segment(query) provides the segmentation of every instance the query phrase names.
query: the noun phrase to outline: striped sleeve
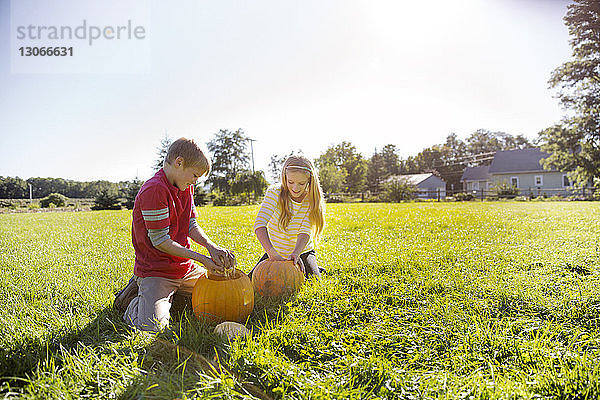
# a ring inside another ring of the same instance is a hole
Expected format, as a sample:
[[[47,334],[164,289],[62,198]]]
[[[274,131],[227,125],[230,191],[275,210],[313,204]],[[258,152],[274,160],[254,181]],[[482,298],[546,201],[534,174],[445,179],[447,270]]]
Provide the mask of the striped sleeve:
[[[253,228],[254,232],[255,230],[261,227],[267,227],[268,222],[272,217],[277,207],[278,196],[274,188],[269,188],[266,193],[255,221]]]
[[[142,198],[142,204],[140,204],[140,210],[146,229],[153,230],[168,228],[170,224],[170,214],[168,205],[167,194],[162,192],[161,190],[156,190],[152,193],[149,193]]]
[[[159,245],[170,238],[169,232],[169,228],[165,228],[163,229],[148,229],[148,236],[151,242],[155,247]]]

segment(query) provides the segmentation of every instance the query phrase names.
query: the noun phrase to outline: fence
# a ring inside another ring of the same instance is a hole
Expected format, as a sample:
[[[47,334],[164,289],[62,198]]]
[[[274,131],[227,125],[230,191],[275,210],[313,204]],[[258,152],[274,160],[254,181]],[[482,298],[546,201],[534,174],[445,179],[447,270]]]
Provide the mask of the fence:
[[[439,201],[450,199],[455,199],[464,200],[468,199],[489,200],[503,198],[507,199],[522,198],[528,199],[539,198],[549,198],[554,197],[584,199],[588,200],[593,199],[596,189],[592,187],[586,187],[584,188],[578,188],[542,189],[534,188],[522,190],[518,189],[518,194],[510,193],[499,193],[495,190],[487,189],[482,189],[470,191],[458,190],[445,190],[441,189],[429,190],[420,190],[415,198],[419,199],[423,199]],[[334,203],[339,202],[373,202],[382,201],[381,196],[384,192],[361,192],[357,193],[324,193],[325,201]]]
[[[495,190],[487,189],[482,189],[470,191],[450,191],[448,196],[460,197],[471,196],[474,198],[482,200],[487,199],[506,198],[510,199],[518,197],[524,197],[529,199],[543,197],[541,198],[557,197],[568,198],[591,199],[594,197],[595,191],[596,189],[592,187],[585,187],[581,188],[568,188],[546,189],[537,188],[517,189],[517,193],[499,193]],[[463,196],[459,194],[463,192]]]

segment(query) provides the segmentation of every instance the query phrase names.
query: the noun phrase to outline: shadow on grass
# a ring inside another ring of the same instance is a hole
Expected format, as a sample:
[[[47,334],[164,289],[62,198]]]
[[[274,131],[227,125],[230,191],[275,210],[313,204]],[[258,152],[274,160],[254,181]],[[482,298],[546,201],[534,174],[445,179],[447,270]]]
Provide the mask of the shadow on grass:
[[[0,348],[0,382],[10,381],[12,385],[19,386],[19,382],[31,375],[39,365],[50,358],[61,349],[66,350],[74,349],[78,345],[94,346],[108,341],[115,342],[125,340],[130,328],[121,320],[121,316],[111,307],[107,307],[99,312],[95,319],[81,329],[71,331],[63,335],[52,336],[46,341],[42,341],[24,337],[22,342],[11,348]]]
[[[242,378],[224,368],[228,359],[229,340],[213,333],[214,325],[197,320],[189,308],[172,313],[170,329],[137,342],[135,331],[122,321],[122,315],[109,306],[98,312],[95,318],[82,328],[67,327],[44,340],[24,337],[9,348],[0,349],[0,393],[9,390],[14,393],[31,390],[39,380],[51,375],[62,386],[74,381],[83,384],[79,394],[101,395],[111,388],[95,387],[93,382],[83,382],[89,372],[98,373],[97,369],[104,367],[83,359],[87,351],[105,358],[113,370],[124,362],[128,370],[119,384],[120,398],[138,398],[158,392],[158,397],[185,393],[190,390],[242,393],[261,393],[261,389],[256,387],[248,389],[249,383],[244,383]],[[254,311],[245,324],[257,334],[264,329],[279,323],[285,316],[287,308],[285,304],[292,296],[276,299],[264,299],[257,295]],[[70,371],[72,362],[81,358],[84,365],[82,371]],[[113,372],[100,370],[100,374]],[[269,396],[254,395],[265,399]]]

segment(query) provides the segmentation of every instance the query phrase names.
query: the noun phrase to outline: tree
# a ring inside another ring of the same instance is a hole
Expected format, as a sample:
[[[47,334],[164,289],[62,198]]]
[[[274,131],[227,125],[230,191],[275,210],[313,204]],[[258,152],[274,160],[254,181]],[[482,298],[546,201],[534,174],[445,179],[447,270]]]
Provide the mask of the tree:
[[[449,162],[456,163],[462,161],[467,155],[467,151],[466,144],[461,140],[457,137],[456,133],[451,133],[446,137],[446,141],[444,146],[449,149],[450,153],[449,154]]]
[[[332,164],[327,164],[319,167],[319,179],[322,189],[326,193],[339,193],[343,191],[346,179],[347,174],[345,170],[339,168]]]
[[[368,161],[366,176],[368,189],[376,192],[380,190],[382,182],[391,176],[400,174],[401,168],[399,157],[397,153],[397,149],[395,145],[389,144],[383,147],[381,152],[376,151]]]
[[[369,160],[367,170],[367,177],[366,175],[368,189],[374,192],[378,192],[383,181],[388,176],[385,166],[385,162],[381,153],[378,153],[376,150]]]
[[[414,157],[409,157],[411,168],[410,173],[422,173],[426,171],[433,170],[448,163],[450,158],[449,156],[450,152],[449,149],[441,145],[435,145],[431,147],[424,149]]]
[[[576,0],[573,4],[568,5],[568,11],[564,19],[570,34],[573,59],[564,63],[552,72],[549,82],[552,88],[559,88],[558,97],[567,114],[560,123],[540,132],[539,137],[542,150],[552,154],[542,162],[545,168],[554,168],[564,171],[573,171],[571,177],[581,185],[591,181],[600,181],[600,3],[596,0]]]
[[[114,193],[107,189],[102,189],[94,199],[94,204],[91,208],[94,210],[116,210],[121,209],[118,196]]]
[[[398,151],[395,145],[389,144],[384,146],[380,154],[382,158],[383,163],[383,167],[386,174],[391,175],[398,175],[400,172],[400,160],[398,155]]]
[[[329,147],[316,161],[317,167],[320,169],[327,165],[332,165],[340,169],[345,171],[344,191],[352,193],[360,192],[365,189],[366,183],[367,162],[363,157],[350,142],[344,141],[337,145]]]
[[[124,194],[125,202],[122,204],[129,209],[133,209],[134,205],[135,199],[143,183],[144,182],[136,177],[133,181],[126,183]]]
[[[208,142],[208,149],[211,154],[212,164],[212,171],[207,181],[211,186],[212,189],[218,189],[227,194],[231,194],[231,184],[237,174],[248,169],[250,156],[247,150],[247,137],[241,128],[236,131],[231,131],[222,129],[217,132],[212,140]]]
[[[474,155],[484,153],[488,153],[503,150],[503,142],[500,134],[483,129],[478,129],[467,138],[466,143],[468,155]]]
[[[469,136],[466,141],[466,156],[475,156],[479,154],[507,150],[521,149],[535,147],[531,142],[522,135],[513,136],[504,132],[494,132],[483,129],[479,129]]]
[[[157,159],[154,161],[153,168],[155,172],[159,170],[163,167],[165,159],[168,153],[169,148],[172,143],[172,139],[165,133],[165,135],[157,148]]]
[[[0,177],[0,198],[7,199],[16,199],[28,197],[29,193],[29,189],[26,181],[18,177],[13,178],[11,177]]]
[[[264,177],[264,173],[261,171],[254,172],[247,170],[238,173],[232,182],[231,185],[232,194],[237,195],[244,193],[249,197],[251,192],[255,199],[259,196],[263,195],[268,185],[268,183]]]

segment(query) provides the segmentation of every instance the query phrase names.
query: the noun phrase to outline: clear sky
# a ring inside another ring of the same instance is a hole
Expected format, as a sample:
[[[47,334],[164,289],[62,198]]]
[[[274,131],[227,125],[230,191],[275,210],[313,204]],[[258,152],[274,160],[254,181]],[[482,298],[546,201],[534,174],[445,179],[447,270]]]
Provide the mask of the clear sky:
[[[478,128],[536,137],[539,131],[559,121],[563,113],[547,84],[551,71],[570,58],[569,36],[563,20],[568,0],[433,0],[427,1],[363,0],[147,1],[141,17],[135,11],[107,6],[99,19],[93,10],[106,0],[87,0],[90,23],[107,24],[111,21],[142,20],[147,34],[143,42],[148,55],[140,72],[128,72],[126,56],[115,50],[109,59],[122,65],[114,72],[34,73],[11,72],[11,61],[20,56],[8,45],[17,33],[10,0],[0,0],[0,176],[55,177],[80,180],[150,178],[158,144],[165,133],[174,138],[187,135],[205,144],[218,129],[244,129],[254,142],[256,168],[265,169],[272,154],[286,154],[299,149],[314,159],[329,146],[345,140],[353,143],[366,158],[386,144],[396,144],[403,158],[444,140],[451,131],[464,139]],[[73,11],[63,6],[44,16],[46,21],[59,23]],[[94,45],[93,52],[109,51],[113,41]],[[91,67],[99,61],[79,57]]]

